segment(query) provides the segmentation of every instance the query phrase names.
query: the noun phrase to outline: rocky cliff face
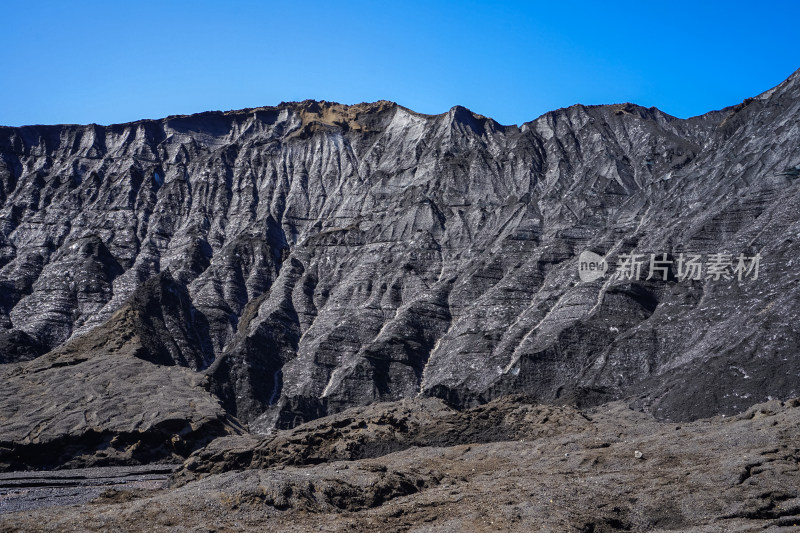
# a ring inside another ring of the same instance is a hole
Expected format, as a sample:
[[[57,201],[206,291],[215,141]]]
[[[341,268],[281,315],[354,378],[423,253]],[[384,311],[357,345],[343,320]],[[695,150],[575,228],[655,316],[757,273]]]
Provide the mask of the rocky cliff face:
[[[420,115],[388,101],[350,106],[313,101],[224,113],[218,112],[109,126],[37,126],[0,129],[0,357],[8,386],[0,399],[0,424],[18,423],[27,388],[19,383],[39,371],[36,358],[47,351],[56,384],[70,371],[87,380],[131,358],[144,362],[119,390],[148,383],[169,398],[169,390],[153,375],[196,375],[191,391],[205,399],[210,391],[226,412],[255,430],[286,427],[352,406],[424,395],[439,397],[458,407],[477,405],[505,394],[523,392],[538,401],[591,405],[622,398],[667,420],[740,412],[756,402],[799,395],[797,260],[800,243],[800,72],[783,84],[736,107],[685,120],[629,104],[560,109],[519,127],[502,125],[458,106],[439,116]],[[683,279],[681,254],[699,254],[707,270],[715,254],[730,254],[732,263],[721,279]],[[589,282],[578,278],[578,256],[587,249],[607,258],[608,275]],[[625,254],[642,254],[642,276],[615,277]],[[760,259],[759,271],[736,270],[738,256]],[[76,396],[77,390],[54,385],[51,394]],[[663,262],[649,280],[651,253]],[[103,401],[117,401],[106,389]]]

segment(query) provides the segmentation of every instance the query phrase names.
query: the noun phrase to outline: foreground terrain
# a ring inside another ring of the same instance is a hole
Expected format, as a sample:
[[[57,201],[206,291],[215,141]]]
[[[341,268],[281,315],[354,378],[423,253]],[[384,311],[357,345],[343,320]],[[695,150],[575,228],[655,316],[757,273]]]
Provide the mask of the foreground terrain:
[[[571,407],[541,406],[521,397],[508,397],[459,413],[435,399],[408,400],[353,409],[265,437],[245,435],[220,438],[191,457],[172,477],[172,489],[109,489],[84,506],[43,508],[0,515],[0,531],[229,531],[252,530],[293,531],[564,531],[583,532],[622,531],[798,531],[800,520],[800,400],[762,403],[739,415],[678,424],[659,422],[618,402],[582,412]]]

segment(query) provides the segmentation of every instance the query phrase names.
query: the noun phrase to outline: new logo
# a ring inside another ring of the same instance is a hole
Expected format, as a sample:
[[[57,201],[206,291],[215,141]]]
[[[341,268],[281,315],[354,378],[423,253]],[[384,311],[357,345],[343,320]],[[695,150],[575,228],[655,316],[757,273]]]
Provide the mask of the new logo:
[[[579,276],[582,282],[590,282],[603,277],[608,270],[608,264],[603,257],[590,251],[583,251],[579,257]]]

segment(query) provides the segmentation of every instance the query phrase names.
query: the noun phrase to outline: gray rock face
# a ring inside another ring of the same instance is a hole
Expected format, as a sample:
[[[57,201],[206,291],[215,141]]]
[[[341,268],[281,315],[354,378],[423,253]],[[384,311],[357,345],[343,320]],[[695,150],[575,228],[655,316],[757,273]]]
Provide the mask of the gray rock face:
[[[139,346],[126,352],[148,374],[174,364],[202,374],[225,410],[255,430],[281,429],[353,406],[423,395],[438,397],[457,407],[475,406],[507,393],[524,392],[538,401],[593,405],[621,398],[666,420],[739,412],[756,402],[799,395],[797,259],[799,250],[800,72],[783,84],[736,107],[685,120],[629,104],[560,109],[519,127],[502,125],[457,106],[441,116],[424,116],[388,102],[349,106],[313,101],[224,113],[216,112],[110,126],[35,126],[0,130],[0,361],[11,363],[5,378],[23,398],[27,390],[15,381],[31,359],[104,328],[118,329],[121,309],[129,321],[123,329]],[[679,254],[762,256],[758,279],[679,280]],[[588,249],[611,262],[609,275],[591,282],[579,281],[577,256]],[[611,275],[625,252],[645,257],[642,279],[616,279]],[[667,279],[647,279],[649,254],[668,254]],[[98,358],[118,357],[123,340],[102,346]],[[0,404],[0,424],[14,424],[19,414]]]

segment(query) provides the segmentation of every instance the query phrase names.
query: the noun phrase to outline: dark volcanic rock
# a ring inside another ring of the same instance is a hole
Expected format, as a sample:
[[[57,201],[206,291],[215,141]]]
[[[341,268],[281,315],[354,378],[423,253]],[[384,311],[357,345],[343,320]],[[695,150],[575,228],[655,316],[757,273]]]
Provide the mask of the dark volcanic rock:
[[[44,348],[34,339],[23,331],[10,329],[0,332],[0,364],[5,363],[10,363],[29,360],[33,359],[44,353]]]
[[[200,382],[219,399],[226,412],[257,431],[284,428],[353,406],[424,395],[438,397],[459,408],[478,405],[508,393],[526,393],[538,401],[589,406],[621,398],[666,420],[738,413],[757,402],[799,395],[800,372],[796,259],[799,255],[800,72],[779,86],[735,107],[684,120],[633,105],[576,106],[551,112],[519,127],[502,125],[458,106],[438,116],[424,116],[388,102],[348,106],[312,101],[224,113],[218,112],[109,126],[33,126],[0,130],[0,362],[24,361],[107,328],[92,357],[79,365],[101,365],[110,373],[117,362]],[[586,283],[578,279],[578,255],[586,249],[606,256],[614,268],[621,253],[664,254],[673,262],[665,279],[625,280],[610,276]],[[762,256],[758,279],[679,280],[676,264],[681,253]],[[33,367],[9,368],[0,431],[28,423],[13,404],[35,405],[43,399],[27,389]],[[69,364],[38,373],[42,391],[103,369]],[[56,408],[39,410],[44,424],[60,416]],[[131,404],[128,418],[140,414]]]
[[[44,365],[37,360],[6,372],[2,377],[4,385],[0,394],[0,419],[3,429],[0,439],[0,470],[63,466],[78,467],[128,464],[179,460],[216,437],[237,431],[215,399],[197,384],[198,377],[186,369],[175,367],[158,367],[134,357],[114,356],[61,359]]]

